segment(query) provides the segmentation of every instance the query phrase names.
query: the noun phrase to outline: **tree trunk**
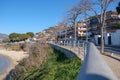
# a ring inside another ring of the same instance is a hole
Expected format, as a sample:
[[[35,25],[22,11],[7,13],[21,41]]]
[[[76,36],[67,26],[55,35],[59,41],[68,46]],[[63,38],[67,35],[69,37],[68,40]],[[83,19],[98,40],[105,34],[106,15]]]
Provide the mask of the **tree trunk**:
[[[101,31],[101,52],[103,55],[104,51],[104,35],[103,26],[102,24]]]
[[[76,20],[74,23],[75,32],[74,39],[75,37],[74,42],[74,47],[76,47]]]
[[[105,17],[106,14],[104,9],[103,11],[102,17],[102,21],[101,34],[101,53],[104,54],[104,31],[105,19],[106,15]]]

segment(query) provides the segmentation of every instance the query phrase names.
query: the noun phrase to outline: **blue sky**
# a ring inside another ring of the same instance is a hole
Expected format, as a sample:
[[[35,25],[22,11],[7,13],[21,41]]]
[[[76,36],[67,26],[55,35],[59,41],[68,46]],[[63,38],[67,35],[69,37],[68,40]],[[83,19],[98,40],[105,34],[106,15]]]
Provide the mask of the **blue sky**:
[[[80,1],[78,0],[0,0],[0,33],[4,33],[9,34],[13,32],[21,33],[25,33],[30,31],[35,33],[38,32],[39,32],[51,26],[57,25],[60,21],[62,21],[67,12],[68,9],[74,5],[75,5]],[[110,6],[110,10],[112,9],[113,11],[117,5],[118,0],[114,5]]]

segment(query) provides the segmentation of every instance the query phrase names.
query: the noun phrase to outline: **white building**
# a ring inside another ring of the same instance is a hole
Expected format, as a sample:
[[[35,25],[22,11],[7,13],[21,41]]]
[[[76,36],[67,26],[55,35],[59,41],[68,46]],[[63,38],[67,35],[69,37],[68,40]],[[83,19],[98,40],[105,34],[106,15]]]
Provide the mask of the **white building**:
[[[104,35],[104,39],[105,45],[118,46],[120,46],[120,29],[118,30],[114,31],[116,32],[106,33],[105,31]],[[101,42],[101,36],[99,35],[95,35],[94,41],[95,39],[95,44],[99,45]]]

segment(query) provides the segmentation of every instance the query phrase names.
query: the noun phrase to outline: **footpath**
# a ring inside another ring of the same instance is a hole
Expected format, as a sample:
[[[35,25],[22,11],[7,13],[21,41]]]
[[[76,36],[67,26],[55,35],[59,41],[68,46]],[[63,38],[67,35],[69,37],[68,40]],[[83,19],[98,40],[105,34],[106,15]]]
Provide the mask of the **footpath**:
[[[116,60],[113,56],[113,58],[109,56],[103,55],[102,55],[104,59],[109,66],[112,70],[115,75],[117,76],[118,80],[120,80],[120,60]]]

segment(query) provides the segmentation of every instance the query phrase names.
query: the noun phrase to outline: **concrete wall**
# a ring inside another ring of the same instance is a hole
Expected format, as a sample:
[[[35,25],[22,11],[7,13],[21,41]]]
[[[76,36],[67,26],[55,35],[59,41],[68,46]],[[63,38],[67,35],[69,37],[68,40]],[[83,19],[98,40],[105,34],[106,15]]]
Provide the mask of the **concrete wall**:
[[[120,46],[120,30],[116,30],[118,31],[111,33],[111,41],[112,45],[119,46]]]
[[[98,37],[102,37],[99,35],[95,35],[94,40],[96,41],[94,41],[97,46],[98,44]]]
[[[105,32],[104,35],[104,41],[105,45],[108,45],[108,33]],[[98,38],[102,36],[100,35],[95,35],[94,39],[95,37],[95,44],[98,45]]]
[[[110,44],[108,44],[108,36],[111,36],[111,41],[111,45],[115,46],[120,46],[120,30],[115,31],[117,32],[106,33],[105,31],[104,35],[104,39],[105,45],[109,45],[110,45]],[[99,35],[95,35],[94,40],[95,38],[95,44],[98,45],[98,37],[102,37]]]
[[[51,46],[55,49],[60,51],[65,54],[68,58],[71,58],[75,56],[75,54],[71,51],[68,50],[56,45],[51,44]]]
[[[105,45],[108,45],[108,34],[110,33],[104,33],[104,39]]]

